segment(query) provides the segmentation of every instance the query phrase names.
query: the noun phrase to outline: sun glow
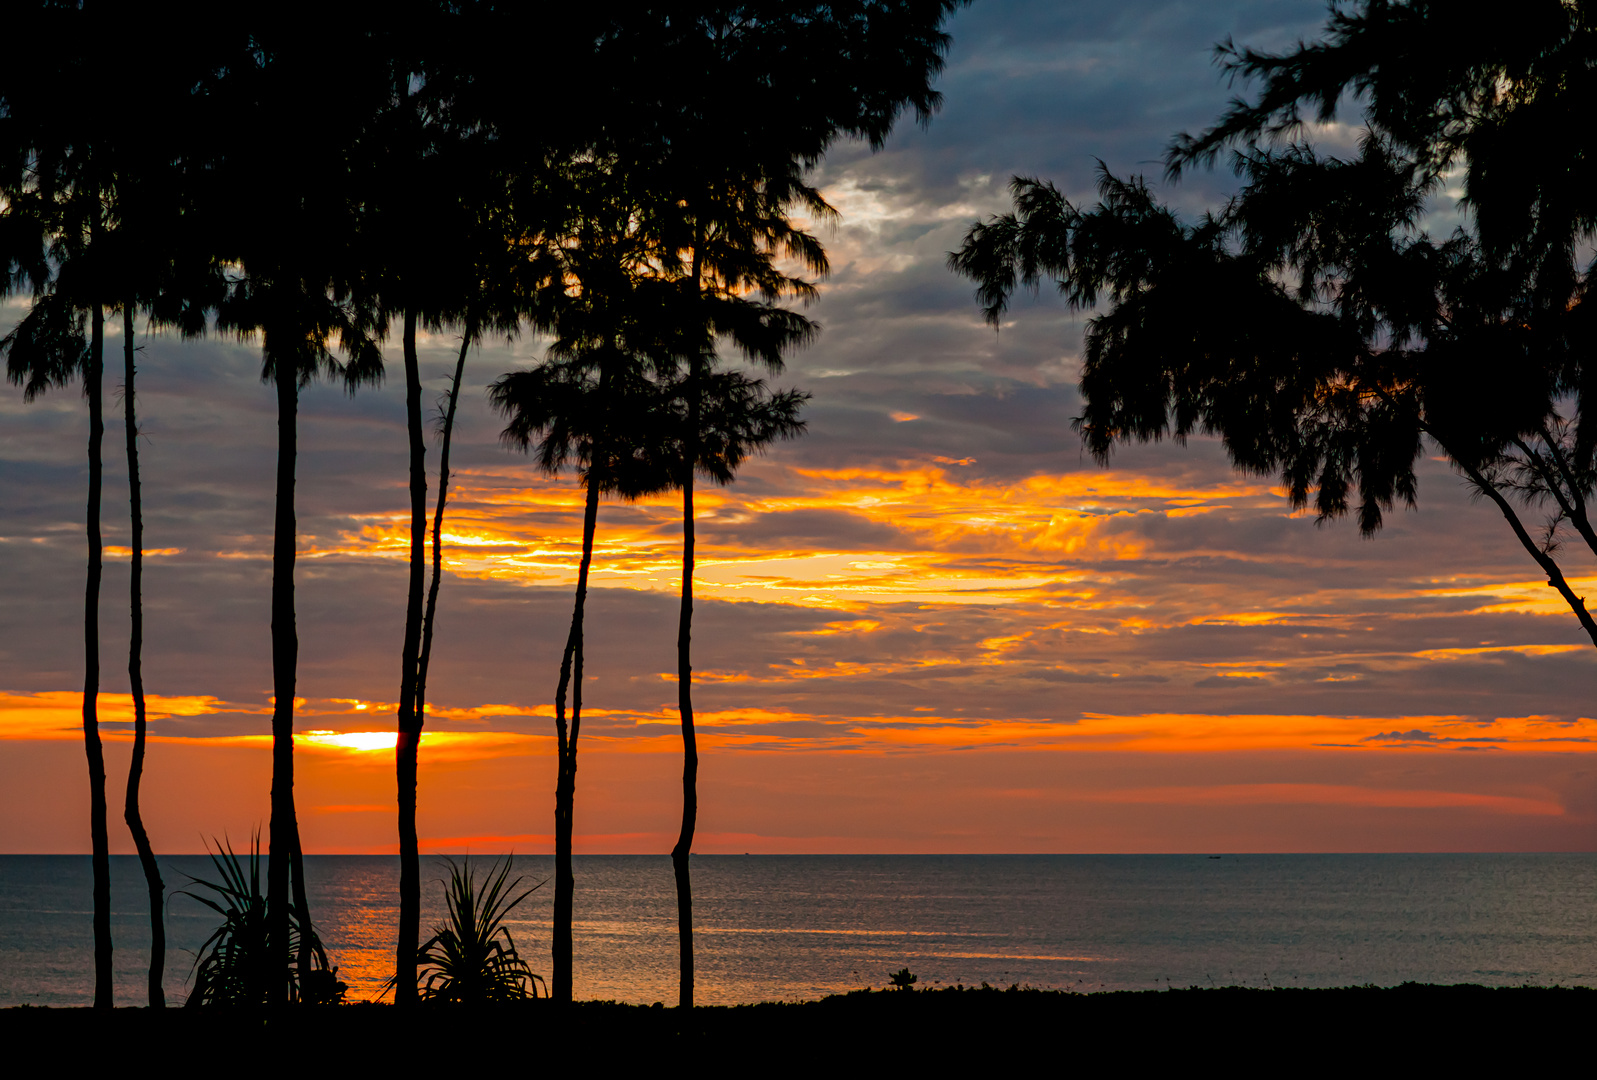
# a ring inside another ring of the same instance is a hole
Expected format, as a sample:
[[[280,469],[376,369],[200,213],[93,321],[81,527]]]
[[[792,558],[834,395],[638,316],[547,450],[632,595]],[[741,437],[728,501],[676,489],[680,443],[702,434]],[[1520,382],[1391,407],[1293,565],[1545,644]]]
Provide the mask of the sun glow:
[[[370,752],[395,749],[397,736],[394,731],[335,732],[329,731],[310,731],[296,736],[297,741],[324,747],[333,747],[361,752]]]

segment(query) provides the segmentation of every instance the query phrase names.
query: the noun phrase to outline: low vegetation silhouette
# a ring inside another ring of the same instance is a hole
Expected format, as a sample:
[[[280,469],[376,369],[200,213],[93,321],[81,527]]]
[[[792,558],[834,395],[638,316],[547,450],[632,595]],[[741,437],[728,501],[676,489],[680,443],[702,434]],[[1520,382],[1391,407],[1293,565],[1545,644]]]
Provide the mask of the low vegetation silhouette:
[[[906,966],[898,971],[891,974],[889,980],[891,987],[895,990],[906,992],[912,991],[919,978]]]
[[[223,922],[199,948],[192,975],[194,985],[185,1006],[259,1006],[273,1003],[285,982],[291,989],[292,1000],[308,1004],[331,1005],[341,1003],[348,986],[337,979],[337,969],[331,965],[313,926],[300,922],[293,910],[284,921],[271,919],[269,898],[261,889],[259,838],[253,837],[247,859],[243,863],[227,842],[218,843],[210,856],[216,875],[216,880],[191,879],[191,887],[180,892],[222,916]],[[290,939],[280,946],[271,937],[285,921]],[[306,974],[296,960],[303,951],[311,955],[313,966]]]
[[[421,1001],[453,1005],[494,1005],[537,997],[540,984],[546,985],[520,954],[505,920],[516,907],[545,883],[540,882],[516,894],[524,878],[508,879],[514,858],[508,856],[491,864],[479,883],[468,855],[458,864],[446,858],[451,877],[444,883],[447,919],[417,951],[416,966]]]

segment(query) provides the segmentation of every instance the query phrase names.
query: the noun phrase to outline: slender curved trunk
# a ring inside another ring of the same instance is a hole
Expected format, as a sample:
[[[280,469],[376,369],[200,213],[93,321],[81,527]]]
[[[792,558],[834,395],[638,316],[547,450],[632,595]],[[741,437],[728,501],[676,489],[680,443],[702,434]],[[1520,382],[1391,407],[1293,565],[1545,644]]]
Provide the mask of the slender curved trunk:
[[[691,640],[695,546],[693,482],[699,452],[700,412],[700,366],[696,357],[689,360],[687,429],[683,444],[683,562],[677,647],[679,711],[683,744],[683,806],[679,837],[671,855],[677,892],[679,935],[679,1008],[693,1008],[695,977],[690,860],[697,818],[697,784],[698,758],[692,702],[691,663]],[[699,298],[703,263],[702,240],[696,228],[691,282],[696,304]]]
[[[146,704],[142,676],[142,551],[143,535],[141,485],[138,456],[135,393],[136,372],[133,304],[124,307],[124,412],[130,499],[131,542],[130,591],[130,634],[128,668],[135,715],[134,739],[124,805],[124,818],[134,841],[146,882],[150,908],[151,946],[147,991],[150,1008],[165,1007],[163,980],[166,943],[163,912],[164,886],[140,811],[140,790],[146,750]]]
[[[401,936],[399,948],[399,979],[396,985],[396,1002],[412,1003],[416,997],[416,956],[419,945],[419,853],[414,822],[416,762],[421,727],[425,719],[426,687],[442,573],[441,539],[449,478],[449,461],[453,427],[464,365],[474,329],[468,320],[449,395],[442,435],[438,495],[433,528],[433,569],[422,626],[420,651],[415,670],[414,690],[416,735],[409,749],[410,758],[409,775],[411,786],[407,789],[401,773],[401,798],[408,790],[411,794],[410,821],[412,895],[405,895],[405,857],[402,852],[401,889]],[[404,906],[407,900],[411,903],[410,922],[406,922]],[[402,729],[399,746],[404,747],[406,738]]]
[[[424,721],[427,682],[442,572],[441,538],[449,479],[449,463],[453,425],[457,409],[459,390],[468,349],[474,335],[473,326],[468,318],[465,335],[458,359],[448,400],[442,433],[439,475],[439,488],[433,528],[433,567],[422,630],[421,650],[417,669],[416,692],[417,713]]]
[[[402,670],[397,718],[396,767],[400,869],[400,902],[395,991],[397,1005],[408,1006],[416,1003],[416,955],[419,944],[419,845],[416,822],[418,748],[424,719],[418,693],[419,661],[426,552],[426,504],[425,437],[421,406],[421,384],[416,346],[416,312],[407,308],[404,318],[403,343],[409,447],[409,487],[411,503],[411,539],[406,621],[402,649]]]
[[[289,940],[289,881],[291,868],[300,871],[299,842],[293,795],[293,730],[298,640],[295,622],[294,569],[296,554],[296,521],[294,503],[297,422],[298,342],[273,343],[270,329],[265,343],[272,361],[278,409],[279,456],[277,462],[271,607],[271,626],[274,703],[272,722],[273,745],[268,882],[268,936],[277,958],[274,963],[284,982],[273,998],[281,1003],[291,1000],[293,992]],[[295,872],[296,902],[303,893],[302,873]]]
[[[583,624],[587,584],[591,563],[600,491],[597,464],[590,473],[585,502],[582,552],[571,628],[563,656],[556,702],[558,768],[555,819],[555,853],[556,859],[552,949],[551,996],[557,1003],[568,1004],[572,1001],[572,924],[574,881],[572,858],[574,796],[583,684]],[[572,708],[569,737],[566,730],[565,707],[567,689],[571,688]]]
[[[86,528],[89,552],[84,607],[85,674],[82,707],[82,719],[90,786],[90,819],[92,854],[92,917],[95,976],[94,1008],[113,1008],[112,940],[110,930],[109,850],[104,755],[98,730],[97,703],[99,676],[99,599],[102,575],[101,507],[103,476],[103,360],[104,322],[103,309],[97,302],[93,307],[90,349],[85,376],[90,416],[88,449],[89,481]]]
[[[683,519],[684,531],[681,599],[677,645],[679,710],[683,743],[683,805],[680,833],[672,857],[677,893],[679,936],[679,1007],[690,1008],[694,1005],[694,954],[690,860],[697,815],[696,784],[698,761],[692,701],[691,669],[691,639],[695,538],[692,464],[697,455],[698,408],[696,399],[690,401],[689,413],[691,456],[687,455],[683,481]],[[690,393],[697,391],[690,376]]]

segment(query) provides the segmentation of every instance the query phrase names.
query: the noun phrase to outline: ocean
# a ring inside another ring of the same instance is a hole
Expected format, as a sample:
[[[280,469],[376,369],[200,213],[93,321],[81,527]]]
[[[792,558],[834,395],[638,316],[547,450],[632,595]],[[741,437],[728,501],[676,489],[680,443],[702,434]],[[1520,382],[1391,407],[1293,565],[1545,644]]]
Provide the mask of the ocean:
[[[1597,854],[1571,854],[1273,855],[1069,855],[695,856],[694,863],[698,1001],[703,1005],[803,999],[887,984],[891,973],[907,966],[924,986],[989,983],[1087,991],[1223,985],[1324,987],[1402,982],[1597,985]],[[674,1005],[677,993],[674,879],[666,856],[578,856],[575,861],[575,994],[579,998]],[[0,1004],[87,1005],[93,996],[89,858],[82,856],[0,856]],[[392,857],[322,855],[305,859],[311,916],[353,999],[375,998],[392,969],[399,863]],[[144,884],[136,857],[111,859],[117,1005],[143,1005],[149,940]],[[167,1000],[184,1000],[196,950],[220,919],[179,892],[195,877],[215,877],[205,856],[161,858],[168,894]],[[552,881],[531,894],[507,925],[534,971],[547,974]],[[443,859],[423,858],[423,936],[443,916]],[[552,859],[521,856],[514,864],[530,885],[551,877]]]

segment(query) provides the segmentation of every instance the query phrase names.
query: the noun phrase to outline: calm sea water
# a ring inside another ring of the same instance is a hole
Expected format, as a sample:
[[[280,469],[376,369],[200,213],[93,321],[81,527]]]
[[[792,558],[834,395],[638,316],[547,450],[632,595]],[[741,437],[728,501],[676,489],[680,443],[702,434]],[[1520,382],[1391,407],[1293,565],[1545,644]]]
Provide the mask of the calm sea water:
[[[923,985],[987,982],[1089,990],[1220,985],[1330,986],[1405,982],[1597,985],[1597,855],[1471,855],[1057,856],[698,856],[694,861],[700,1002],[709,1004],[809,998],[887,982],[889,973],[908,965]],[[591,856],[576,858],[576,992],[579,997],[675,1004],[675,889],[668,858],[657,856]],[[0,856],[0,1004],[87,1005],[92,989],[89,859],[75,856]],[[306,859],[313,918],[353,997],[373,997],[390,971],[396,919],[397,860],[385,857],[313,856]],[[135,857],[112,858],[117,1004],[142,1004],[149,937],[142,877]],[[168,912],[168,997],[181,1002],[197,949],[218,919],[186,896],[172,896]],[[509,925],[535,971],[546,972],[552,884],[533,894]],[[424,859],[424,928],[441,919],[443,863]],[[162,859],[169,890],[182,889],[189,875],[212,876],[203,856]],[[533,883],[550,876],[551,860],[526,857],[515,864]]]

